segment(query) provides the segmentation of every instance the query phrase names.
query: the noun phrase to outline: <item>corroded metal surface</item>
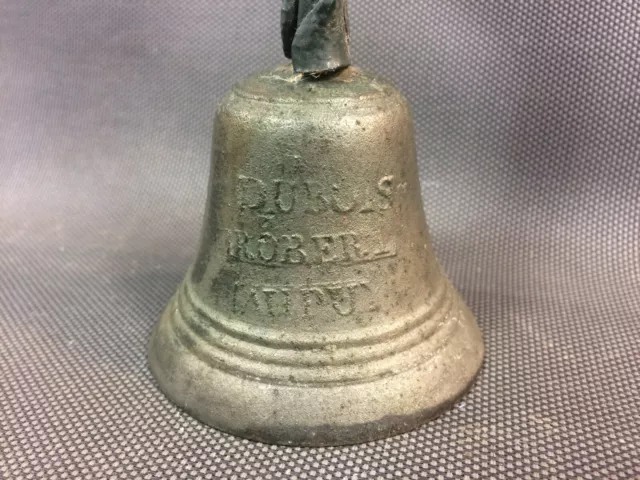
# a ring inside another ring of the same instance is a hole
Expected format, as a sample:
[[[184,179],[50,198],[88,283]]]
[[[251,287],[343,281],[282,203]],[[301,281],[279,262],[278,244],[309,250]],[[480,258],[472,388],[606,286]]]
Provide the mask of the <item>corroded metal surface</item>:
[[[198,257],[155,329],[150,344],[150,365],[162,389],[176,403],[202,421],[224,431],[265,442],[298,445],[336,445],[363,442],[407,431],[441,412],[468,388],[480,368],[483,355],[482,337],[472,315],[444,275],[431,247],[421,199],[410,110],[405,98],[390,83],[352,66],[319,82],[297,75],[289,65],[257,74],[235,86],[217,111],[209,200]]]
[[[350,65],[351,61],[349,47],[349,32],[347,0],[282,0],[281,21],[281,31],[285,56],[293,61],[294,70],[299,73],[318,75],[323,73],[332,72]]]

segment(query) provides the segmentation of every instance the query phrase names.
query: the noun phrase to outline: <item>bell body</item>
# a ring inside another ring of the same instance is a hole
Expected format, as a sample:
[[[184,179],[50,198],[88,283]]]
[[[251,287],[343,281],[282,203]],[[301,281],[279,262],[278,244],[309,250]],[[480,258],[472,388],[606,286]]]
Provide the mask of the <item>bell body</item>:
[[[290,65],[259,73],[236,85],[217,110],[209,198],[198,257],[152,334],[149,356],[152,371],[167,396],[198,419],[225,432],[269,443],[312,446],[360,443],[408,431],[440,413],[469,387],[481,366],[484,344],[474,318],[444,275],[432,249],[422,207],[411,113],[405,98],[392,85],[375,76],[351,67],[328,79],[309,80],[295,74]]]

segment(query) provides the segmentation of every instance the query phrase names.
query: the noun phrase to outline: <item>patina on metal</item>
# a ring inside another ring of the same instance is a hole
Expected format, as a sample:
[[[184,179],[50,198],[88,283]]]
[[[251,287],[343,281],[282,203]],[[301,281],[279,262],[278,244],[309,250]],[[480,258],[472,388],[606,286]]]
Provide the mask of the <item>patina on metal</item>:
[[[347,0],[282,0],[281,21],[281,28],[284,52],[286,57],[292,59],[294,70],[299,73],[318,75],[335,71],[350,65],[351,61],[349,47],[349,34]]]
[[[446,277],[433,251],[422,206],[412,119],[407,99],[391,84],[376,75],[350,66],[318,79],[302,75],[287,65],[259,73],[237,84],[217,108],[208,203],[198,257],[158,323],[150,341],[149,362],[158,383],[171,400],[203,422],[235,435],[270,443],[311,446],[340,445],[370,441],[411,430],[442,412],[466,391],[481,367],[484,345],[474,317]]]

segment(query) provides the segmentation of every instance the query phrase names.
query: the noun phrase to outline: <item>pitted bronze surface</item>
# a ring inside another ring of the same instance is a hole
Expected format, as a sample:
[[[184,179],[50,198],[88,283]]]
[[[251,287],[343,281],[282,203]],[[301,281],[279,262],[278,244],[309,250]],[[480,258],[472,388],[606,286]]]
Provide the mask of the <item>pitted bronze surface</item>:
[[[640,473],[640,370],[635,367],[640,338],[640,212],[639,111],[632,99],[640,98],[637,1],[584,2],[351,1],[357,63],[393,79],[410,100],[415,115],[418,162],[427,219],[438,258],[478,319],[487,346],[485,365],[473,389],[448,412],[414,432],[365,445],[326,449],[275,447],[236,438],[202,424],[167,401],[147,368],[145,346],[155,322],[195,257],[208,180],[213,109],[233,83],[260,65],[280,62],[275,0],[125,2],[118,0],[47,2],[5,0],[0,8],[0,151],[0,338],[0,477],[15,479],[204,479],[285,480],[463,478],[498,480],[536,478],[629,480]]]
[[[218,108],[215,125],[210,194],[198,258],[163,316],[151,342],[150,363],[161,386],[171,399],[206,423],[235,434],[273,443],[308,445],[331,445],[362,442],[409,430],[441,412],[466,390],[480,368],[483,352],[482,339],[473,317],[444,275],[432,249],[422,206],[410,109],[404,96],[384,79],[352,67],[319,81],[300,76],[288,65],[256,74],[235,86]]]

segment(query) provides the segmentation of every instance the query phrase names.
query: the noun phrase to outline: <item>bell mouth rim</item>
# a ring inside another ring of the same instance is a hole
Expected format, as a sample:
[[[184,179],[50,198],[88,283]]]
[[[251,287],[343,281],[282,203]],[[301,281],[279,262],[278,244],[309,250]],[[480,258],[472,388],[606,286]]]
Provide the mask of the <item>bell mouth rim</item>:
[[[482,370],[484,358],[483,356],[476,371],[457,392],[440,403],[406,415],[387,415],[373,421],[339,426],[329,424],[317,425],[298,425],[291,427],[272,425],[261,428],[238,428],[213,421],[205,417],[194,407],[180,404],[160,385],[160,389],[167,398],[182,411],[201,424],[210,427],[225,434],[267,445],[308,448],[344,447],[375,442],[403,435],[423,427],[428,428],[428,424],[447,414],[467,395],[473,390]]]

